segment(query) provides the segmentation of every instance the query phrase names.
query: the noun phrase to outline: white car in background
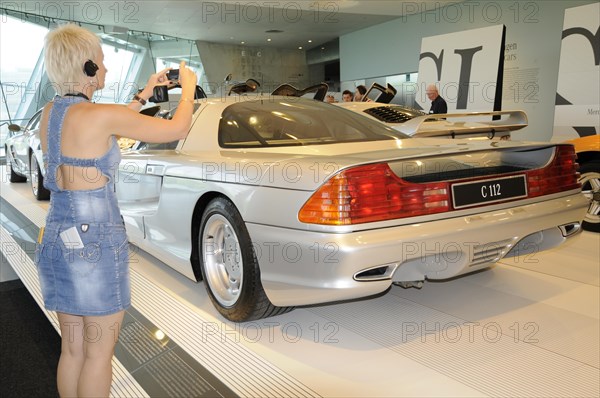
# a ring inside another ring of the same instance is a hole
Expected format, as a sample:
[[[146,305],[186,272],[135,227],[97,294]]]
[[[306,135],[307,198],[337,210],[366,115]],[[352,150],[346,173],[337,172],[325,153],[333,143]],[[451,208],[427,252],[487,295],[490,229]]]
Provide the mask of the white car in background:
[[[32,193],[39,200],[46,200],[50,198],[50,193],[43,185],[44,173],[43,158],[39,136],[39,126],[41,118],[42,110],[38,110],[24,127],[14,124],[9,125],[9,137],[6,139],[5,146],[9,176],[9,181],[13,183],[31,181]]]

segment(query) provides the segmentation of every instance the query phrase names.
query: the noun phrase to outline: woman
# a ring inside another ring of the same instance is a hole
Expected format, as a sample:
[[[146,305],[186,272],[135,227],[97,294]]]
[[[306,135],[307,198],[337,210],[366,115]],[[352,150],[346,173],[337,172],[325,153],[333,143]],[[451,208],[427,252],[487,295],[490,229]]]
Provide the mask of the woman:
[[[356,90],[354,96],[354,102],[359,102],[363,101],[363,98],[367,91],[366,87],[364,85],[360,85],[356,87]]]
[[[45,42],[45,63],[48,75],[59,95],[43,109],[40,136],[47,169],[44,184],[52,193],[45,229],[36,250],[36,260],[46,309],[57,311],[62,337],[62,347],[57,374],[58,391],[62,397],[109,396],[112,377],[112,358],[125,310],[130,304],[130,288],[128,262],[127,239],[114,190],[115,173],[118,169],[120,154],[115,135],[151,142],[168,142],[184,138],[191,125],[196,76],[182,61],[180,66],[181,100],[172,121],[148,117],[138,113],[156,85],[171,84],[166,77],[167,69],[151,76],[145,88],[128,106],[90,103],[94,91],[104,88],[106,71],[100,39],[91,32],[69,23],[49,32]]]

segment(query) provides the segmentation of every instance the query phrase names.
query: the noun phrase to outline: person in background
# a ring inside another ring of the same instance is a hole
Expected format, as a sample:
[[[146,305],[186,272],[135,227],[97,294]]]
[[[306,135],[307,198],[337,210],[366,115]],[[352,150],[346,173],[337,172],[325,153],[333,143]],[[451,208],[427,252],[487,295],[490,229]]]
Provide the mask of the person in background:
[[[359,102],[363,101],[363,96],[366,94],[367,90],[365,86],[364,85],[360,85],[356,87],[356,90],[354,96],[354,102]]]
[[[429,114],[443,114],[447,113],[447,103],[439,94],[437,86],[434,84],[429,84],[426,88],[426,95],[432,102]]]
[[[342,98],[343,102],[352,102],[353,98],[353,95],[351,91],[349,90],[344,90],[342,94]]]
[[[330,103],[335,103],[336,101],[335,102],[335,97],[333,95],[329,94],[328,94],[325,99],[325,102]]]
[[[51,201],[44,228],[40,230],[35,256],[45,308],[57,312],[61,332],[62,344],[57,373],[57,386],[60,397],[109,397],[112,380],[112,359],[125,311],[131,304],[127,236],[115,193],[115,174],[121,158],[115,135],[155,143],[169,142],[185,138],[191,126],[196,80],[196,74],[181,62],[179,76],[182,92],[177,111],[172,120],[144,116],[138,112],[151,96],[155,86],[173,84],[166,77],[168,68],[150,76],[145,88],[128,105],[96,104],[90,101],[95,91],[104,88],[106,71],[100,37],[74,24],[65,24],[49,32],[45,39],[44,54],[47,73],[58,95],[44,107],[39,128],[46,172],[43,186],[51,191]]]

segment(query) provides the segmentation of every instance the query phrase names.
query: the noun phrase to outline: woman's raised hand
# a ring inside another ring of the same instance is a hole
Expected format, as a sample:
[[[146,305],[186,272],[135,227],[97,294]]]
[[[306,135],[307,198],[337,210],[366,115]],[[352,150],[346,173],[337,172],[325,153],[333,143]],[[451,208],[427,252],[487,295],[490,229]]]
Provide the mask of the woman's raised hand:
[[[182,87],[182,95],[192,93],[190,99],[193,99],[193,93],[195,92],[195,88],[197,83],[197,77],[194,71],[187,67],[185,61],[181,61],[179,71],[179,80]]]
[[[174,84],[177,82],[170,81],[167,77],[167,72],[173,68],[166,68],[156,73],[151,75],[149,79],[146,87],[150,87],[152,90],[155,86],[168,85]]]

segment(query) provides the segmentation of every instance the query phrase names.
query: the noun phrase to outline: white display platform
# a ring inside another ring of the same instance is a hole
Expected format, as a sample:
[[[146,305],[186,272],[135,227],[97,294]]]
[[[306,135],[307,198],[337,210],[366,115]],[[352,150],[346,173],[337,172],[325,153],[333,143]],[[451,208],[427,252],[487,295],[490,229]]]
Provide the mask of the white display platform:
[[[445,282],[427,282],[421,290],[393,287],[388,294],[377,298],[336,304],[300,308],[280,316],[242,324],[226,323],[212,306],[202,283],[194,283],[146,253],[132,247],[132,294],[134,307],[240,396],[290,397],[305,396],[344,397],[484,397],[488,396],[553,397],[596,397],[600,395],[600,304],[599,283],[600,235],[586,232],[557,249],[504,261],[490,269]],[[42,225],[48,203],[34,201],[29,184],[13,184],[2,182],[0,195],[37,225]],[[17,273],[40,304],[39,289],[33,264],[25,264]],[[113,388],[112,396],[138,396],[138,390]],[[12,239],[2,228],[2,247]]]

